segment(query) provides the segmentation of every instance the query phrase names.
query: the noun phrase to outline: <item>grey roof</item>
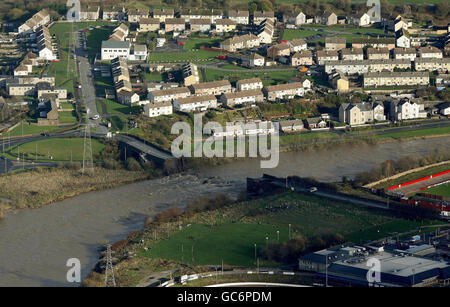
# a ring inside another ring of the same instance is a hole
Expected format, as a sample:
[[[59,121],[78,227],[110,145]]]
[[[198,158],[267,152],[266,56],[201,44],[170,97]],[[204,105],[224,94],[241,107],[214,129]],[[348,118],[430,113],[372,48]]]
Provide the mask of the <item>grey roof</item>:
[[[128,41],[122,41],[108,40],[106,41],[102,41],[102,49],[105,48],[117,48],[121,49],[126,48],[130,48],[130,42]]]

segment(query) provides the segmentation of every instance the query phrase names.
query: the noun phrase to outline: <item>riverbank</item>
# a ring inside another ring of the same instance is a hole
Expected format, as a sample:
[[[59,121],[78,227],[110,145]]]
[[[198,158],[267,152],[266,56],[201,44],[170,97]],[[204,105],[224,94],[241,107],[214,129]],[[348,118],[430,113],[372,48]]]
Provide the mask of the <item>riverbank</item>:
[[[96,168],[94,174],[82,176],[81,171],[63,168],[38,168],[27,171],[0,176],[0,197],[5,198],[10,200],[10,202],[0,202],[0,218],[8,212],[28,208],[37,208],[85,193],[95,191],[102,190],[152,178],[148,172],[142,171],[112,170],[101,168]]]

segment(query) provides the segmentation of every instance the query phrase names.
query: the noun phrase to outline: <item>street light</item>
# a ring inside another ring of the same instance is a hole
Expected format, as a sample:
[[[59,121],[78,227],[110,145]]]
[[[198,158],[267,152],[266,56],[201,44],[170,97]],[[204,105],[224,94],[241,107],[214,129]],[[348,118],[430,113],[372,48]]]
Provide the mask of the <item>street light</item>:
[[[279,232],[277,229],[277,243],[279,243]]]
[[[254,247],[255,260],[256,260],[257,254],[257,246],[255,242]]]
[[[289,234],[288,238],[291,239],[291,224],[289,224]]]
[[[267,235],[266,237],[266,249],[268,249],[268,239],[269,239]]]

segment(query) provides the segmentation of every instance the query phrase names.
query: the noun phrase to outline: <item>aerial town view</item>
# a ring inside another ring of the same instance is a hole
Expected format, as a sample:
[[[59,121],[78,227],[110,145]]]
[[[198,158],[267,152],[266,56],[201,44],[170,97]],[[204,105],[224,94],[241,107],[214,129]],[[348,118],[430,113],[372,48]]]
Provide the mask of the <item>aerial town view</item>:
[[[443,0],[157,0],[1,0],[0,13],[0,287],[133,287],[172,288],[175,302],[276,301],[276,288],[321,288],[418,287],[450,287],[450,2]],[[219,288],[219,297],[189,293],[193,289]]]

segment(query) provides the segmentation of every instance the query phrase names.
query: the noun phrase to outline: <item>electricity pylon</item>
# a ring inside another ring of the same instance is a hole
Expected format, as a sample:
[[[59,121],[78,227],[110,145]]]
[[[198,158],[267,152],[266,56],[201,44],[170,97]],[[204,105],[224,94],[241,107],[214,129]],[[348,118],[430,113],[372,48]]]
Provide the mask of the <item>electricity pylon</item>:
[[[111,244],[108,244],[107,247],[107,256],[105,272],[105,284],[104,282],[105,287],[116,287],[116,285],[113,268],[112,261]]]
[[[89,122],[85,128],[84,143],[83,158],[83,162],[82,175],[86,174],[84,173],[89,171],[92,175],[94,172],[93,158],[90,128]]]

